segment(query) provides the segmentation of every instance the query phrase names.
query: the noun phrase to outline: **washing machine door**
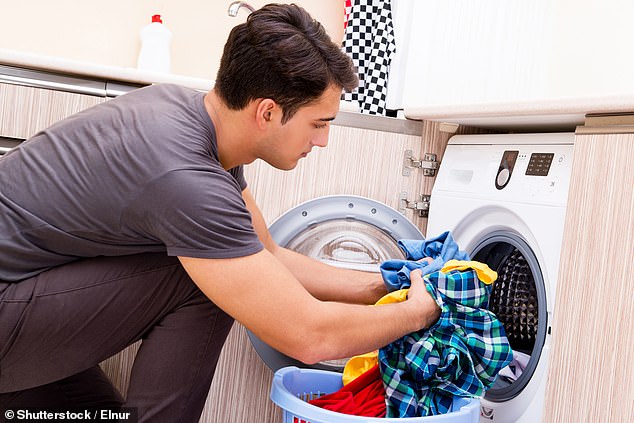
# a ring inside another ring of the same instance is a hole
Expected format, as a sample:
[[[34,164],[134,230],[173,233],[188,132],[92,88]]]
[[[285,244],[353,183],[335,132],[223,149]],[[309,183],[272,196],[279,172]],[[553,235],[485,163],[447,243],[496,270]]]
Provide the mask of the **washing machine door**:
[[[379,267],[382,262],[389,259],[404,259],[405,255],[397,244],[398,239],[423,239],[421,232],[404,215],[382,203],[367,198],[355,196],[327,196],[308,201],[288,211],[276,220],[269,228],[272,238],[280,245],[331,265],[351,269],[373,272],[379,272]],[[259,356],[274,371],[286,366],[308,367],[309,366],[279,352],[262,341],[251,332],[247,331],[250,339]],[[335,371],[342,371],[347,359],[320,362],[310,366],[319,369]]]
[[[499,274],[493,286],[489,301],[489,308],[503,324],[508,339],[514,353],[514,361],[499,373],[493,386],[486,392],[481,409],[483,420],[490,419],[496,421],[514,421],[524,412],[523,408],[534,400],[530,397],[537,386],[543,384],[545,363],[549,357],[544,357],[548,328],[547,295],[543,275],[536,255],[527,242],[517,233],[507,230],[494,230],[485,235],[469,252],[473,260],[485,263]]]

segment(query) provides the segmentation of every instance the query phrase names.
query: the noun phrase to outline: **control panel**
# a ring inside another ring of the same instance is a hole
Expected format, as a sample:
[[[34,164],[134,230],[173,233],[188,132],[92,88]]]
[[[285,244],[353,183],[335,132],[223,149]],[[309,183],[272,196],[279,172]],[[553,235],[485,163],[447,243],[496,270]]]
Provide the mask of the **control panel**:
[[[548,176],[549,171],[554,157],[554,153],[532,153],[530,156],[529,162],[526,170],[525,175],[536,176]]]

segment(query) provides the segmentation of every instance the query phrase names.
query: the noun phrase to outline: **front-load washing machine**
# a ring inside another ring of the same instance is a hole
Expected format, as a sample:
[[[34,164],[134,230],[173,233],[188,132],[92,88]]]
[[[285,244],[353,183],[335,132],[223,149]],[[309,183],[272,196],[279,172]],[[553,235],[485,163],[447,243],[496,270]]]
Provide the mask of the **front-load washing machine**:
[[[539,134],[456,135],[450,139],[431,194],[427,233],[428,238],[450,229],[459,246],[475,260],[486,263],[499,274],[493,286],[489,307],[502,322],[514,353],[514,361],[498,375],[495,385],[487,391],[481,403],[481,422],[509,423],[513,422],[532,423],[541,421],[546,386],[553,314],[572,159],[574,134],[566,133]]]
[[[423,239],[422,232],[401,213],[382,203],[365,197],[340,195],[317,198],[298,205],[285,213],[272,223],[269,228],[272,238],[280,245],[331,265],[341,267],[378,273],[380,264],[387,259],[404,259],[405,255],[397,244],[399,239]],[[274,371],[286,366],[310,367],[325,370],[342,371],[347,359],[325,361],[309,366],[283,354],[274,349],[255,336],[252,332],[246,331],[259,357]]]

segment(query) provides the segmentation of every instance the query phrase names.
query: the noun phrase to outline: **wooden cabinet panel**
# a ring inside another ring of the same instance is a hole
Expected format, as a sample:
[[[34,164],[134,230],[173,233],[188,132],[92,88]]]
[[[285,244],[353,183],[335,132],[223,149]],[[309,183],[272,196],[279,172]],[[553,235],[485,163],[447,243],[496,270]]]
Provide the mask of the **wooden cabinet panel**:
[[[25,139],[56,122],[77,112],[99,103],[106,101],[105,97],[86,95],[4,83],[0,83],[0,136]]]
[[[634,201],[634,134],[612,134],[608,135],[576,135],[574,157],[565,227],[553,324],[553,343],[545,408],[545,421],[554,423],[601,422],[634,422],[634,304]]]

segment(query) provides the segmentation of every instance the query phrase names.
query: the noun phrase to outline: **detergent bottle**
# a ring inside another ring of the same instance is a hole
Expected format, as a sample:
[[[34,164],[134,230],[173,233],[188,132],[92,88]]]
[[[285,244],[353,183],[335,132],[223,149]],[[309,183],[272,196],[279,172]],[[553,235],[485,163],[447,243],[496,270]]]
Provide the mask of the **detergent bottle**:
[[[137,63],[137,69],[156,72],[169,73],[171,66],[171,60],[170,47],[172,35],[171,32],[163,23],[160,15],[153,15],[151,23],[143,27],[140,31],[141,43],[141,47]]]

